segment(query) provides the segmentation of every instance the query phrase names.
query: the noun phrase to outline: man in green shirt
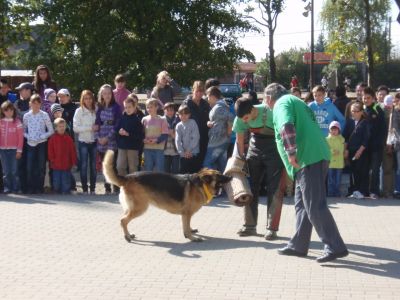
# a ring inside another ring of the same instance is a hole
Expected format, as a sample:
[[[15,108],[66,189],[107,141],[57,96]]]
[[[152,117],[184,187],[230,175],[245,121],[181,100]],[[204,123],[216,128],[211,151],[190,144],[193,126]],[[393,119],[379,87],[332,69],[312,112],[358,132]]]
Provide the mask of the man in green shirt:
[[[325,183],[330,157],[329,148],[316,120],[313,111],[302,101],[296,97],[288,94],[285,88],[277,83],[266,86],[265,95],[267,104],[273,111],[273,122],[278,150],[290,177],[295,178],[295,194],[296,230],[295,234],[285,247],[277,251],[280,255],[307,256],[313,226],[321,240],[325,245],[324,254],[316,259],[320,263],[331,261],[348,255],[348,251],[341,237],[335,222],[327,204]]]
[[[238,232],[239,236],[248,236],[257,234],[256,230],[258,215],[258,204],[259,192],[263,181],[264,175],[266,180],[267,198],[267,232],[264,239],[271,240],[276,239],[279,226],[282,206],[283,202],[283,192],[279,188],[280,180],[286,180],[286,175],[276,146],[272,120],[272,111],[265,104],[253,105],[250,99],[244,98],[239,98],[235,104],[235,108],[237,116],[234,121],[233,130],[236,134],[237,140],[237,151],[239,156],[244,158],[244,144],[245,134],[250,130],[250,139],[249,146],[246,157],[250,176],[250,185],[253,196],[253,201],[248,205],[244,207],[244,213],[245,222],[242,229]]]

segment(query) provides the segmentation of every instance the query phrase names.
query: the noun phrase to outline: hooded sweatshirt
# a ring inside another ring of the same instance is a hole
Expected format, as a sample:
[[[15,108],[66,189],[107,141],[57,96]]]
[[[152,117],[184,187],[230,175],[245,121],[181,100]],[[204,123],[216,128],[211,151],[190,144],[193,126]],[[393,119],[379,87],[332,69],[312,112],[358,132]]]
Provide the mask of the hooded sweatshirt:
[[[319,105],[316,101],[310,102],[309,106],[313,111],[315,115],[318,124],[324,136],[327,137],[329,133],[329,124],[333,121],[338,121],[343,129],[345,125],[345,119],[344,117],[337,108],[331,101],[330,99],[326,99]]]
[[[217,101],[217,102],[212,108],[209,114],[210,121],[214,122],[212,127],[210,128],[208,133],[209,137],[208,147],[214,147],[230,142],[230,135],[228,135],[228,129],[229,123],[233,123],[234,116],[230,112],[229,107],[223,99]]]

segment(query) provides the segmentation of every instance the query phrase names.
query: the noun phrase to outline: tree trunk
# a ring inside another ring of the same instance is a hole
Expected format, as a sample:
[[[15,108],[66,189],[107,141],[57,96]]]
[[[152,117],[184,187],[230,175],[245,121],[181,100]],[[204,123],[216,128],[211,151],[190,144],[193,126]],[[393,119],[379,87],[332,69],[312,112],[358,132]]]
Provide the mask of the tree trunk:
[[[365,21],[366,29],[366,36],[367,56],[367,60],[368,70],[367,68],[368,74],[368,85],[373,87],[374,85],[374,67],[373,54],[372,43],[371,30],[370,9],[369,0],[364,0],[365,8],[365,13],[366,23]]]
[[[274,51],[274,31],[271,29],[269,29],[269,65],[270,79],[271,83],[274,82],[276,82],[276,67]]]

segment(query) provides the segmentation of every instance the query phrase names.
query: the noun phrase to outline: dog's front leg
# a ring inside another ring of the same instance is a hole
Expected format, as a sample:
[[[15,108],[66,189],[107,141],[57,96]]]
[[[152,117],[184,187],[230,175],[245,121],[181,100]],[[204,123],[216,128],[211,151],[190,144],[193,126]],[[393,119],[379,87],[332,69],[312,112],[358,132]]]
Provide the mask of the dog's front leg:
[[[187,238],[191,240],[191,241],[198,242],[202,241],[202,239],[198,237],[194,237],[192,234],[192,230],[190,226],[191,216],[186,214],[183,214],[182,217],[182,222],[183,230],[185,238]]]

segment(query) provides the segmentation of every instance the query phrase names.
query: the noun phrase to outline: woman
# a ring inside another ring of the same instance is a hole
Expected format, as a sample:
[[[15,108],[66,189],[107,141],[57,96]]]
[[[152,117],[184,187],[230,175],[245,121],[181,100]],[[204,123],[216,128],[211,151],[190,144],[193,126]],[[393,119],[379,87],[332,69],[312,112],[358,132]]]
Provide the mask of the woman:
[[[57,87],[55,82],[52,79],[49,68],[45,65],[38,65],[35,71],[34,80],[32,83],[34,87],[35,92],[39,94],[43,102],[45,100],[45,96],[44,93],[45,89],[50,88],[56,91],[57,91]]]
[[[151,94],[151,98],[155,98],[160,100],[162,104],[161,107],[161,111],[162,109],[164,104],[168,102],[174,102],[173,98],[175,95],[179,90],[179,86],[171,79],[170,75],[167,71],[163,71],[157,74],[157,79],[156,84]]]

